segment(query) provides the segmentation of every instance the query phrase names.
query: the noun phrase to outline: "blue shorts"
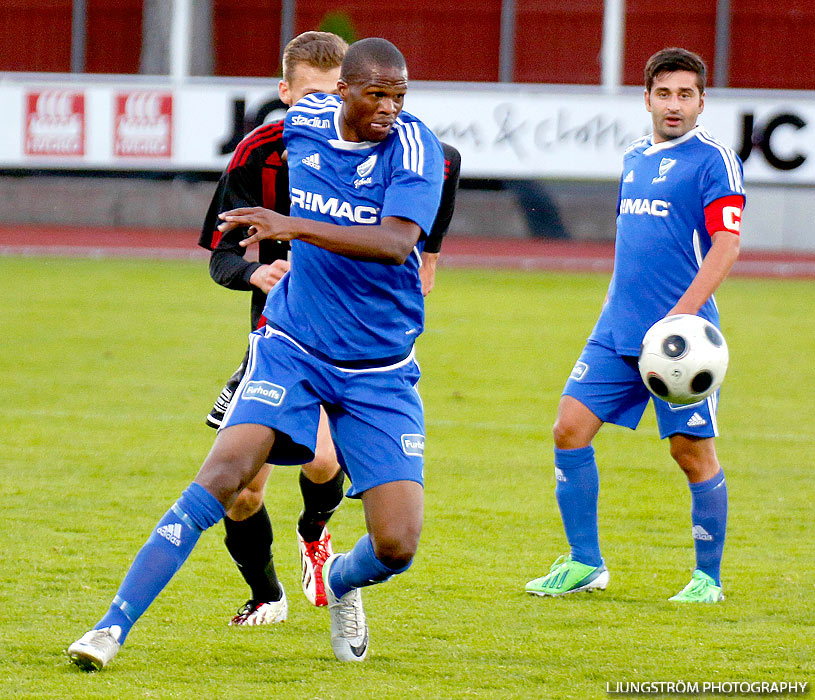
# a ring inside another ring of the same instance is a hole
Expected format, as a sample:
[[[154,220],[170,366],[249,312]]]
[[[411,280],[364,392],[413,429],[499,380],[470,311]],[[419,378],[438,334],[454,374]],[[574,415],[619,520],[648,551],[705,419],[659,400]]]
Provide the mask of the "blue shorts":
[[[672,404],[652,396],[648,391],[640,376],[636,357],[619,355],[615,350],[589,339],[567,382],[562,393],[578,400],[587,407],[602,421],[634,429],[638,426],[649,400],[653,398],[660,438],[680,434],[701,438],[717,437],[718,433],[717,423],[718,391],[703,401],[688,405]]]
[[[416,387],[421,374],[412,354],[390,366],[364,369],[340,368],[316,357],[283,332],[267,326],[250,334],[249,355],[246,373],[237,389],[222,423],[222,428],[245,423],[265,425],[274,429],[277,436],[268,461],[275,464],[304,464],[314,459],[320,404],[325,407],[340,464],[353,483],[347,495],[354,497],[375,486],[395,481],[408,480],[423,484],[424,420],[422,403]]]

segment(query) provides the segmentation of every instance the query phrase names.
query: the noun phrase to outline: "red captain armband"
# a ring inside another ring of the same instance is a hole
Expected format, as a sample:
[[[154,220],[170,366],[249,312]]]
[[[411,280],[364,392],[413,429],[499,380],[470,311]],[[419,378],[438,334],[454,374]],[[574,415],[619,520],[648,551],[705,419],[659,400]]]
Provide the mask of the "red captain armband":
[[[705,220],[707,231],[711,236],[719,231],[728,231],[738,235],[740,231],[740,226],[744,201],[744,197],[740,195],[729,195],[715,200],[705,207]]]

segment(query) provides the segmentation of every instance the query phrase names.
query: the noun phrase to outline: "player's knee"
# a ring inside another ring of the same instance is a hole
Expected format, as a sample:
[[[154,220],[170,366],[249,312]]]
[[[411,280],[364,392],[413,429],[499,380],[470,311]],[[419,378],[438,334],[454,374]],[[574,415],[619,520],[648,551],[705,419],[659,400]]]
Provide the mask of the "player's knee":
[[[375,556],[382,563],[389,568],[396,570],[405,568],[410,564],[417,552],[420,534],[419,530],[406,530],[397,533],[393,533],[378,537],[373,542]]]
[[[224,504],[231,503],[234,499],[254,476],[256,470],[250,460],[242,457],[214,457],[210,454],[195,479]]]
[[[227,512],[227,516],[232,520],[238,521],[242,521],[247,519],[259,511],[263,504],[263,490],[255,490],[248,487],[243,489]]]
[[[553,436],[555,447],[559,449],[574,449],[585,446],[583,442],[581,427],[577,422],[561,416],[556,421],[553,427]]]
[[[336,475],[340,468],[339,464],[333,454],[323,454],[318,451],[313,461],[307,464],[302,466],[302,470],[306,477],[311,481],[318,484],[322,484],[328,482]]]
[[[691,449],[684,442],[672,442],[670,449],[671,456],[692,483],[705,479],[709,473],[714,473],[718,471],[718,464],[712,463],[708,455],[701,453],[697,450]]]

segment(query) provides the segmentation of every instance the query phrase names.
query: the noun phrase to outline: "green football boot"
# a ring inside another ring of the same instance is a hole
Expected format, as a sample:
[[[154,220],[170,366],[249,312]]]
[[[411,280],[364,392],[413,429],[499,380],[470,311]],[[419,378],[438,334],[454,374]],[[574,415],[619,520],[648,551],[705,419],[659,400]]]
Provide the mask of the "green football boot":
[[[715,603],[724,600],[724,596],[722,591],[722,587],[716,585],[713,578],[698,569],[693,572],[691,580],[680,592],[669,599],[670,601],[679,602]]]
[[[545,576],[528,582],[524,588],[527,593],[543,597],[548,596],[559,596],[583,591],[604,590],[609,582],[609,573],[605,565],[595,566],[586,565],[571,559],[571,555],[561,555],[552,565],[549,573]]]

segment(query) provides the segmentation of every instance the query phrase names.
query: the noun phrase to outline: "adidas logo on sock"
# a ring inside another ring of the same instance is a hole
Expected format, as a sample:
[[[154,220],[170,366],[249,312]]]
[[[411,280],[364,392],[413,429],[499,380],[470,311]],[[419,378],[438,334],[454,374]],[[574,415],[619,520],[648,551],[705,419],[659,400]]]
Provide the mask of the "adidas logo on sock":
[[[703,426],[707,424],[707,422],[698,412],[694,412],[690,419],[688,421],[686,425],[689,427],[698,427]]]
[[[320,171],[320,156],[318,152],[303,158],[301,162],[305,165]]]
[[[181,542],[181,537],[182,527],[181,523],[173,523],[175,524],[170,524],[159,527],[156,531],[161,537],[163,537],[176,546],[180,546]]]
[[[566,476],[560,468],[555,467],[555,476],[556,480],[562,482],[566,482],[567,480]]]
[[[694,525],[692,529],[692,538],[696,540],[708,541],[712,541],[713,537],[700,525]]]

